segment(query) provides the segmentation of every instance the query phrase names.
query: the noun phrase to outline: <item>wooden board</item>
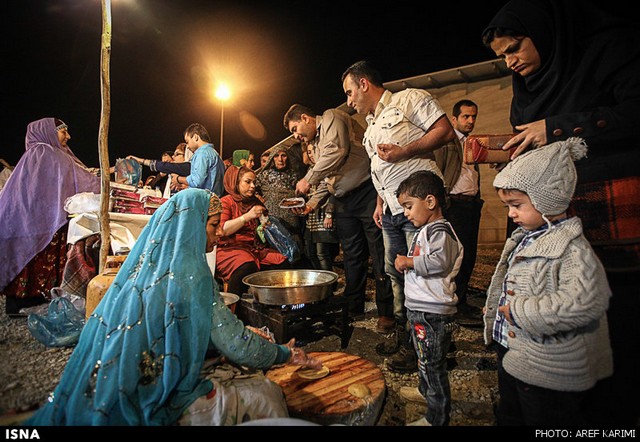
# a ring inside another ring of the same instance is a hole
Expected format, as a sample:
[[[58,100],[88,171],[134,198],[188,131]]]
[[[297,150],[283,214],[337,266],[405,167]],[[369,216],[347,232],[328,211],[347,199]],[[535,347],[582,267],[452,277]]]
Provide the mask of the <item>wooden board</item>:
[[[325,425],[335,424],[356,425],[375,425],[385,397],[386,387],[382,371],[372,362],[357,356],[341,352],[311,352],[310,355],[322,361],[330,370],[330,374],[322,379],[312,380],[301,379],[295,372],[301,367],[292,365],[287,365],[270,370],[265,375],[280,386],[283,390],[290,415],[299,418]],[[359,383],[366,385],[372,393],[368,396],[361,399],[348,392],[349,386]]]

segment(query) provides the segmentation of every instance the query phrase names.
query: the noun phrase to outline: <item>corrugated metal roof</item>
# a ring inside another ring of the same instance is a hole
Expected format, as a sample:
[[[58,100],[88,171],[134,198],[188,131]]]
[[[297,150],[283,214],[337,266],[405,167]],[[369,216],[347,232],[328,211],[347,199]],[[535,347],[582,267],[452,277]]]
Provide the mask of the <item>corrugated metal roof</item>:
[[[500,59],[496,59],[487,61],[440,71],[383,83],[384,87],[393,92],[396,92],[408,88],[431,89],[435,89],[461,83],[470,83],[492,79],[511,75],[511,71],[506,66],[504,60]],[[289,147],[297,142],[291,135],[283,140],[275,144],[271,148],[283,146]],[[355,113],[353,109],[347,106],[346,101],[336,108],[351,114]]]

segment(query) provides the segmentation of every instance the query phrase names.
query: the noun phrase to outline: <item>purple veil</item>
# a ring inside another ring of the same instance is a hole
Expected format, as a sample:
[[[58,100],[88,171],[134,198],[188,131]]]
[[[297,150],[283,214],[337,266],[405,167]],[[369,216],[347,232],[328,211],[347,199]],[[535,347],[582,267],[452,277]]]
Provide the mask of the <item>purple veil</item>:
[[[54,118],[45,118],[29,123],[24,143],[26,150],[0,193],[0,290],[4,289],[32,259],[50,243],[56,231],[66,224],[68,215],[64,208],[65,199],[81,192],[100,193],[100,179],[89,172],[68,147],[63,147],[58,140]]]

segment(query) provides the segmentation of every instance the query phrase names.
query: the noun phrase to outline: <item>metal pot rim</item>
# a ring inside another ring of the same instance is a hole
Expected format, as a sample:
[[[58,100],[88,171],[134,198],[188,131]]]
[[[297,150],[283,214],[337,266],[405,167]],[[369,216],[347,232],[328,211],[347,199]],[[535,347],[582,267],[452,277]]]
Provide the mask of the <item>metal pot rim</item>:
[[[260,288],[273,289],[273,285],[266,285],[256,284],[251,281],[258,275],[262,276],[269,274],[276,274],[290,272],[310,272],[318,274],[327,274],[333,277],[327,281],[310,284],[297,284],[287,285],[286,288],[313,287],[320,287],[333,284],[337,281],[339,275],[333,271],[309,269],[282,269],[280,270],[273,270],[261,271],[248,275],[243,278],[243,283],[251,287]],[[286,287],[277,287],[281,289]]]

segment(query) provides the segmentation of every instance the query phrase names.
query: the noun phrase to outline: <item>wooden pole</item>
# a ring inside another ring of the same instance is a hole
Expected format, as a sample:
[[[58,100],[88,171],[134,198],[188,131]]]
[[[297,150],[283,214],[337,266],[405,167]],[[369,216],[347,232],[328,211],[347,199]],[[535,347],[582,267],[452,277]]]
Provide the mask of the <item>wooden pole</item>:
[[[103,271],[110,249],[109,201],[110,185],[110,165],[108,151],[108,134],[110,114],[110,62],[112,26],[111,23],[111,0],[102,0],[102,27],[101,50],[101,112],[98,143],[99,145],[99,158],[101,174],[101,198],[100,215],[101,243],[99,265],[99,274]]]
[[[223,157],[223,142],[224,122],[224,104],[221,100],[221,111],[220,140],[220,154],[221,160]]]

